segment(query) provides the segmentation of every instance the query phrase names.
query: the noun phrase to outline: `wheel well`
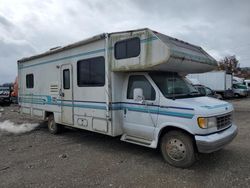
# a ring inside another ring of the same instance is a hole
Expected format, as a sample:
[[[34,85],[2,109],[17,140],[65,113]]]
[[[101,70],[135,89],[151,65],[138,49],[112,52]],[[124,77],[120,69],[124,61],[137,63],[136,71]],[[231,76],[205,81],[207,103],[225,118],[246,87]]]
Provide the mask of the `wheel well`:
[[[159,148],[161,141],[163,137],[167,132],[175,130],[175,131],[179,131],[185,134],[190,136],[192,138],[195,149],[197,149],[196,146],[195,142],[194,135],[193,135],[187,131],[183,129],[177,127],[171,126],[167,126],[162,129],[161,130],[159,134],[159,136],[157,148]]]
[[[44,118],[46,121],[49,116],[55,114],[52,112],[45,111],[45,115]]]

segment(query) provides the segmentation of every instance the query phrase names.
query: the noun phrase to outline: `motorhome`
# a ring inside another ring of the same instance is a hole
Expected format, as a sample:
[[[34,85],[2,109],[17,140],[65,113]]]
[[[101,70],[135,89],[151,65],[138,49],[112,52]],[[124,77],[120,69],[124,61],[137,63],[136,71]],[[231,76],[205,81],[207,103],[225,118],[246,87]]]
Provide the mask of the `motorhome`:
[[[237,127],[232,121],[233,106],[227,102],[207,97],[201,96],[184,77],[188,73],[198,73],[213,70],[217,65],[216,61],[200,47],[185,42],[148,29],[141,29],[128,31],[101,34],[79,42],[63,47],[55,48],[44,53],[18,60],[19,105],[20,103],[22,113],[29,114],[48,121],[48,128],[50,132],[55,134],[59,132],[63,126],[73,127],[112,136],[120,136],[122,141],[152,148],[160,148],[164,159],[169,163],[177,167],[188,167],[195,162],[197,152],[208,153],[221,149],[233,140],[237,133]]]

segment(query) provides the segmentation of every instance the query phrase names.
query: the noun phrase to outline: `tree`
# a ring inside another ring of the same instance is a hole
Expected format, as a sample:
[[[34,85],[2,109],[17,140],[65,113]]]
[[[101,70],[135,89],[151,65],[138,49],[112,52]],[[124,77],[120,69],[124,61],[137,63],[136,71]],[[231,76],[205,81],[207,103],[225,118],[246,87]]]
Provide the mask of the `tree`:
[[[229,73],[237,73],[237,72],[239,69],[239,62],[236,57],[235,55],[231,56],[227,56],[223,59],[218,62],[219,66],[220,71],[221,70],[224,70]]]

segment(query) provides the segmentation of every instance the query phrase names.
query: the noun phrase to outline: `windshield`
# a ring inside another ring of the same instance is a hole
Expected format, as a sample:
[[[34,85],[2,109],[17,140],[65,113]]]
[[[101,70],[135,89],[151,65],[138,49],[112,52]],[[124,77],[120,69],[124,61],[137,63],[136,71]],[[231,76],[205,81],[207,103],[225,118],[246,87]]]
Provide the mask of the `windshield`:
[[[200,86],[194,86],[200,93],[201,95],[206,96],[206,92],[205,88],[204,88]]]
[[[201,96],[201,94],[185,79],[180,76],[176,73],[166,72],[151,72],[153,73],[149,73],[149,74],[162,93],[166,98],[187,98]]]
[[[245,85],[241,84],[235,84],[234,87],[236,89],[247,89],[247,87]]]

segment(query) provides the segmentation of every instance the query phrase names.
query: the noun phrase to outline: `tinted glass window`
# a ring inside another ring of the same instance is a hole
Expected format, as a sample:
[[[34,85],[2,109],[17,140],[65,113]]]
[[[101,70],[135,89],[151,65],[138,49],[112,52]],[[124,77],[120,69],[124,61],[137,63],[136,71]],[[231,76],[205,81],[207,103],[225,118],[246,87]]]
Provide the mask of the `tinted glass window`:
[[[70,89],[70,70],[69,69],[65,69],[64,71],[63,69],[63,88],[66,89]]]
[[[127,41],[127,47],[126,45],[127,49],[127,57],[135,57],[139,55],[140,53],[140,39],[138,38],[137,38]]]
[[[136,38],[133,38],[117,42],[115,45],[115,58],[118,59],[123,59],[127,58],[136,57],[140,54],[140,40],[137,36]]]
[[[205,96],[206,94],[206,92],[204,88],[203,87],[199,87],[199,85],[197,88],[200,93],[200,94]]]
[[[137,75],[135,76],[130,76],[128,85],[127,96],[128,99],[133,99],[133,92],[135,88],[141,88],[143,91],[144,99],[147,100],[155,100],[155,91],[154,89],[150,83],[146,78],[146,77],[141,75]]]
[[[105,62],[104,57],[94,57],[96,58],[92,58],[78,61],[77,64],[77,80],[78,86],[82,87],[91,86],[104,86],[105,84]]]
[[[126,56],[127,52],[126,47],[126,41],[121,41],[123,42],[116,43],[115,48],[115,58],[118,59],[122,59],[126,58],[127,54]]]
[[[33,74],[27,74],[26,77],[26,88],[33,88],[34,86],[34,78]]]
[[[206,90],[206,94],[209,95],[213,95],[213,91],[211,89],[207,88],[205,88]]]
[[[149,74],[155,83],[162,93],[166,98],[178,98],[195,97],[201,94],[187,81],[183,78],[179,76],[179,75],[175,73],[165,72],[151,72]]]

